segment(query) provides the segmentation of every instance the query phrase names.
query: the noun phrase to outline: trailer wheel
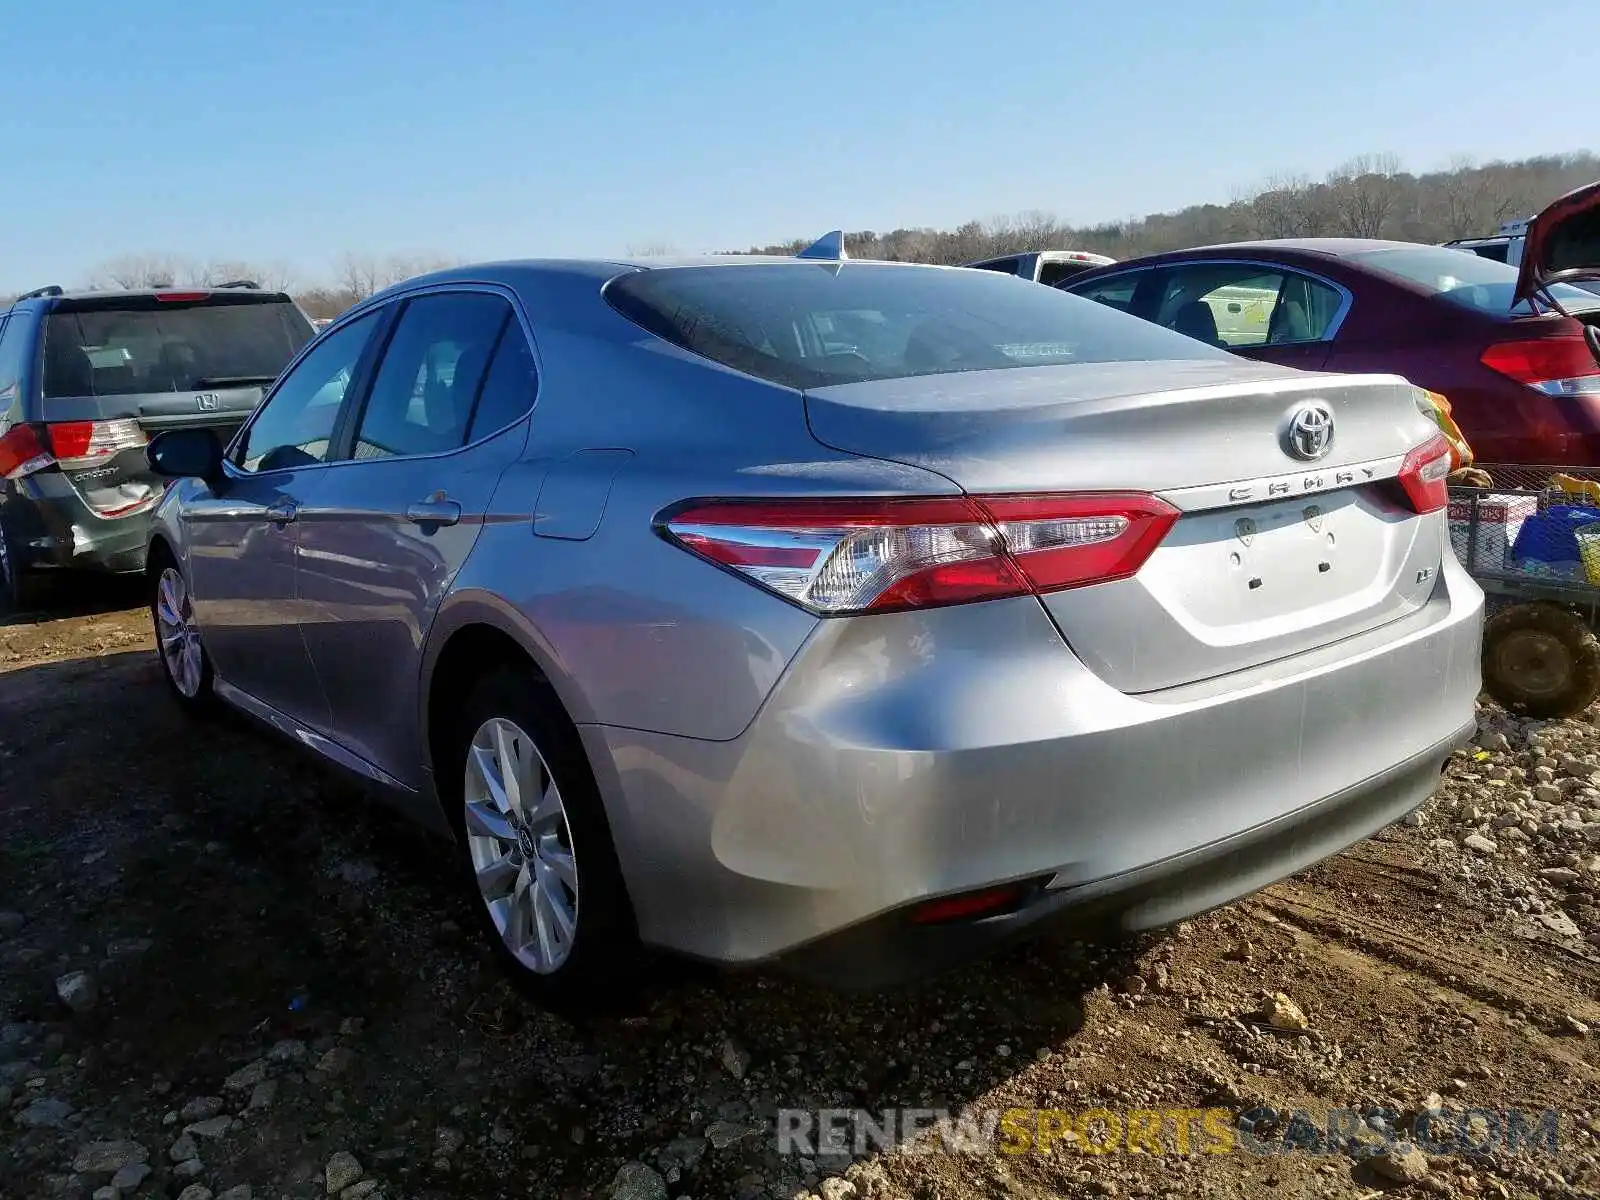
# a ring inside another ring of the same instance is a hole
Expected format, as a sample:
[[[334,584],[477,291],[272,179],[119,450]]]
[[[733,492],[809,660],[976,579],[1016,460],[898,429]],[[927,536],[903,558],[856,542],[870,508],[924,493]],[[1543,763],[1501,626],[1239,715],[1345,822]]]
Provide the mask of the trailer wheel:
[[[1485,625],[1482,669],[1485,689],[1506,708],[1525,715],[1544,718],[1573,716],[1587,709],[1600,695],[1600,642],[1583,618],[1563,607],[1546,601],[1512,605],[1491,617]]]

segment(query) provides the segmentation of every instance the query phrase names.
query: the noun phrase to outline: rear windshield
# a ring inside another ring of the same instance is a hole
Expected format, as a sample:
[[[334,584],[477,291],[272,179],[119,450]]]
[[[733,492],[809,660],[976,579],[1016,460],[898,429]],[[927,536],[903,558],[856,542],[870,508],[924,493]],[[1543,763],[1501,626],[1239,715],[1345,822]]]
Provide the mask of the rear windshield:
[[[1488,314],[1499,315],[1512,313],[1512,298],[1518,276],[1517,268],[1463,250],[1444,247],[1417,246],[1360,252],[1349,256],[1352,262],[1394,275],[1423,287],[1432,294],[1457,305]],[[1549,289],[1561,306],[1585,310],[1595,307],[1595,295],[1582,289],[1559,283]],[[1515,313],[1525,315],[1531,312],[1525,303],[1517,306]]]
[[[610,303],[627,318],[672,343],[758,378],[795,388],[999,368],[1116,361],[1226,359],[1226,352],[1068,293],[992,272],[845,262],[839,264],[760,264],[652,269],[620,277],[605,289]]]
[[[273,381],[312,333],[307,321],[289,301],[173,304],[139,298],[125,307],[87,307],[82,310],[56,310],[46,318],[43,391],[45,397],[125,395],[260,385]]]

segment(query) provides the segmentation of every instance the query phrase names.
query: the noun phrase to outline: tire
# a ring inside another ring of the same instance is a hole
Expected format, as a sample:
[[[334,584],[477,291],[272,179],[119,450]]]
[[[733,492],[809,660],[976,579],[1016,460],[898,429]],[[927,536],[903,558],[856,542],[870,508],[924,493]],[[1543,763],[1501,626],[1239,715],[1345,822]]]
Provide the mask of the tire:
[[[455,713],[448,751],[438,768],[439,790],[456,833],[459,865],[473,911],[496,957],[521,989],[543,1006],[556,1011],[589,1011],[622,998],[636,981],[641,960],[632,910],[601,799],[577,732],[551,688],[529,669],[499,668],[476,683]],[[518,797],[502,786],[508,773],[517,785]]]
[[[0,528],[0,610],[12,614],[28,613],[45,607],[50,596],[50,580],[20,566],[13,549],[4,531]]]
[[[150,581],[150,609],[158,659],[169,691],[184,709],[197,714],[211,709],[214,704],[214,672],[194,618],[187,582],[180,567],[167,555],[151,562]]]
[[[1482,667],[1485,690],[1509,710],[1528,716],[1543,718],[1569,717],[1585,711],[1600,695],[1600,642],[1583,618],[1563,607],[1546,601],[1512,605],[1493,615],[1485,625]]]

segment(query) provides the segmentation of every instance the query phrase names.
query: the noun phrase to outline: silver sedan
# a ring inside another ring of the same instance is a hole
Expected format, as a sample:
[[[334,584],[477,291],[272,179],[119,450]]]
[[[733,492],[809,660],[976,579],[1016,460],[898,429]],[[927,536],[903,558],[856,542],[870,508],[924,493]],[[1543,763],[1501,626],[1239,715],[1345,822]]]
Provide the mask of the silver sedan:
[[[147,453],[175,481],[158,510],[149,551],[153,615],[167,681],[185,707],[227,702],[366,781],[451,840],[489,943],[546,1001],[573,1001],[624,979],[644,945],[734,965],[771,961],[845,984],[875,985],[934,969],[1051,925],[1147,929],[1232,900],[1363,838],[1423,802],[1474,719],[1482,596],[1451,555],[1444,515],[1449,450],[1400,378],[1315,375],[1243,360],[1067,293],[985,271],[845,260],[835,239],[798,257],[639,262],[537,261],[459,268],[413,280],[358,305],[311,341],[227,448],[202,431],[164,433]]]

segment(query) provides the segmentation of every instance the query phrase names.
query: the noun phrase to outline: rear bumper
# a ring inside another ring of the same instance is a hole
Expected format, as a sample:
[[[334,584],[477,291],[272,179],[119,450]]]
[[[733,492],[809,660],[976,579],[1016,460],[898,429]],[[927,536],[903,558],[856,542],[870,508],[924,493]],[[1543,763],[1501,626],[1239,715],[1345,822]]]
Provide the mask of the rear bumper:
[[[154,505],[125,516],[107,518],[96,513],[58,472],[44,472],[24,480],[7,498],[6,528],[20,565],[25,569],[78,569],[117,572],[142,572]]]
[[[1034,889],[1020,905],[1003,915],[944,925],[918,925],[903,910],[886,914],[793,951],[780,964],[791,973],[820,982],[859,988],[888,987],[920,978],[1033,936],[1064,928],[1079,936],[1128,933],[1162,927],[1245,897],[1334,854],[1397,821],[1429,798],[1450,753],[1472,740],[1476,722],[1464,725],[1455,735],[1370,780],[1240,834],[1148,866],[1085,885]]]
[[[995,945],[1058,914],[1135,929],[1159,925],[1236,898],[1333,853],[1398,818],[1430,794],[1446,757],[1473,722],[1478,691],[1482,593],[1448,555],[1435,592],[1423,609],[1377,630],[1222,679],[1135,696],[1112,689],[1075,657],[1033,597],[821,624],[742,736],[717,743],[601,726],[583,728],[645,940],[719,962],[809,961],[836,983],[894,975],[896,963],[934,967]],[[1012,916],[961,925],[910,927],[902,910],[920,901],[1002,883],[1042,879],[1057,884]]]

